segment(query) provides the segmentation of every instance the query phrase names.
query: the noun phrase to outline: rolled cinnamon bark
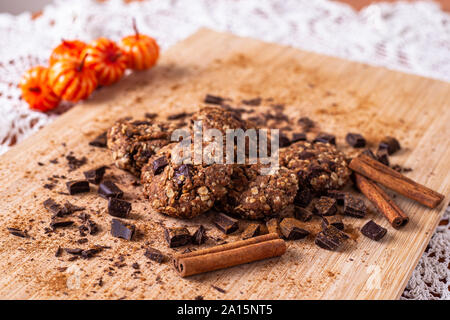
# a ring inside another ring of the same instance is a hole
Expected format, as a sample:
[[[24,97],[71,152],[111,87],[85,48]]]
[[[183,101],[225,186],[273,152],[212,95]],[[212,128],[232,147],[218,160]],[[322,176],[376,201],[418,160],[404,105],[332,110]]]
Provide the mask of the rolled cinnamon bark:
[[[385,191],[374,182],[364,177],[357,173],[355,173],[356,181],[356,185],[360,190],[387,219],[393,227],[397,229],[407,224],[409,219],[406,215],[387,194]]]
[[[435,208],[441,203],[444,198],[443,195],[420,184],[410,179],[398,172],[366,155],[362,154],[350,161],[349,166],[352,170],[401,194],[408,198],[416,201],[431,208]]]
[[[280,256],[286,252],[286,245],[284,241],[279,238],[277,234],[269,234],[252,238],[196,251],[178,255],[174,257],[173,262],[175,268],[182,278],[192,275],[211,271],[230,267],[263,259]]]

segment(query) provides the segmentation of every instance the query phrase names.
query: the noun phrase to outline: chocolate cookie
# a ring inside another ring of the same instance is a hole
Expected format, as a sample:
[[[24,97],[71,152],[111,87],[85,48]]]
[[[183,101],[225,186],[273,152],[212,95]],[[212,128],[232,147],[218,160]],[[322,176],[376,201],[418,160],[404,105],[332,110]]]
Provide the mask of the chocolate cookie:
[[[192,115],[191,122],[192,126],[195,121],[202,121],[202,125],[204,130],[211,129],[217,129],[225,134],[227,129],[241,129],[246,130],[247,126],[247,122],[242,119],[238,113],[230,110],[226,110],[221,107],[204,107]]]
[[[117,167],[127,170],[136,175],[140,175],[141,169],[156,152],[164,146],[170,143],[171,134],[176,128],[174,124],[162,122],[148,121],[124,121],[122,120],[115,123],[109,130],[107,136],[107,146],[112,152],[113,159]]]
[[[233,172],[233,165],[217,164],[208,165],[200,164],[183,164],[173,157],[172,150],[175,150],[179,144],[174,143],[164,147],[148,160],[148,164],[143,167],[141,177],[141,181],[144,187],[144,193],[148,198],[153,209],[167,215],[180,218],[192,218],[201,214],[207,211],[213,207],[215,201],[219,199],[225,195],[227,191],[226,187],[231,183],[231,176]]]
[[[345,185],[351,173],[346,163],[344,154],[336,149],[336,147],[330,144],[320,142],[312,143],[304,141],[300,141],[286,148],[280,150],[280,165],[284,166],[296,172],[298,176],[300,188],[310,188],[314,191],[319,193],[331,189],[338,189]]]
[[[238,167],[234,169],[232,177],[232,182],[228,189],[228,194],[216,204],[217,208],[231,214],[236,214],[245,219],[260,219],[269,216],[274,216],[293,203],[296,194],[298,189],[298,183],[296,175],[293,171],[285,168],[281,168],[272,174],[265,175],[260,172],[260,165],[253,165]]]

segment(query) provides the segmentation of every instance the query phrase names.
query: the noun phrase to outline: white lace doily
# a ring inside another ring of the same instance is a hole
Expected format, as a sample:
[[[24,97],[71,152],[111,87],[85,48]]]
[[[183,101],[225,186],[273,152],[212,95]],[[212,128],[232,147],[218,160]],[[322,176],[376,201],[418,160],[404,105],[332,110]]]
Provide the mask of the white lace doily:
[[[88,41],[103,35],[116,40],[130,33],[130,17],[135,17],[142,33],[147,33],[156,37],[163,50],[192,33],[202,26],[288,45],[308,50],[390,68],[443,80],[450,81],[450,16],[440,10],[439,6],[431,2],[376,4],[358,12],[341,3],[322,0],[188,0],[159,0],[125,3],[121,0],[111,0],[101,3],[93,0],[59,1],[45,8],[41,16],[33,21],[31,12],[15,16],[4,13],[0,14],[0,120],[0,155],[13,145],[51,121],[70,106],[65,105],[49,115],[31,111],[21,99],[17,84],[22,73],[31,66],[41,63],[46,65],[49,52],[63,39],[77,38]],[[449,259],[450,253],[449,210],[438,228],[402,296],[403,299],[449,299]]]

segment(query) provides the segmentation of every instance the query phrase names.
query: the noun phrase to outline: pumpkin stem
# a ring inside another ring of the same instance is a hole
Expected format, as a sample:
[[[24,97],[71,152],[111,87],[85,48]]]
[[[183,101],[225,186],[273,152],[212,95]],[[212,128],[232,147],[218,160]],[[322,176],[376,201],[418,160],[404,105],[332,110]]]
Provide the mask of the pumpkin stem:
[[[85,54],[82,59],[80,64],[77,69],[78,72],[81,72],[84,66],[86,58],[88,55],[89,54]]]
[[[133,28],[135,32],[136,38],[139,39],[139,32],[137,28],[136,21],[136,19],[134,18],[132,19],[133,27]]]

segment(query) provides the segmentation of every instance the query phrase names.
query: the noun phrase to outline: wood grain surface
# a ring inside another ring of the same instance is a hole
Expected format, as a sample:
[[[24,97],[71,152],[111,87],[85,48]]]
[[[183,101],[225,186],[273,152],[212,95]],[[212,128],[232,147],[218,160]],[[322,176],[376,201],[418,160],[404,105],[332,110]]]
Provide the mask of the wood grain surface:
[[[98,90],[90,100],[74,108],[33,136],[0,157],[0,297],[32,299],[133,299],[193,299],[199,295],[207,299],[346,299],[398,298],[425,248],[448,202],[449,189],[450,127],[450,85],[446,83],[239,37],[203,29],[164,53],[157,67],[147,72],[131,74],[116,85]],[[344,136],[349,131],[362,132],[373,148],[385,134],[399,138],[403,148],[390,162],[413,168],[409,177],[445,195],[447,199],[436,209],[430,209],[397,195],[396,202],[410,217],[410,223],[400,230],[393,229],[381,215],[371,209],[366,219],[344,218],[352,242],[341,252],[329,252],[315,246],[311,237],[305,240],[288,242],[287,252],[281,257],[181,279],[169,263],[159,264],[144,257],[145,247],[152,246],[171,256],[186,249],[170,250],[163,238],[163,226],[187,226],[192,232],[201,223],[205,224],[210,240],[204,247],[213,245],[215,238],[220,237],[227,241],[239,240],[239,234],[225,237],[213,228],[208,214],[191,221],[180,221],[152,212],[140,193],[141,189],[131,184],[136,178],[113,167],[107,150],[91,147],[87,143],[119,118],[127,116],[141,117],[147,112],[157,112],[160,117],[179,112],[197,110],[207,93],[230,97],[234,106],[242,100],[262,96],[264,104],[282,103],[291,117],[309,116],[319,124],[312,135],[319,130],[337,133],[337,144],[346,151]],[[107,175],[125,191],[125,198],[134,203],[130,221],[136,225],[138,232],[134,240],[129,242],[111,237],[109,231],[110,218],[106,211],[106,201],[93,193],[72,196],[64,195],[66,179],[82,178],[85,170],[104,164],[110,165]],[[86,211],[101,227],[99,235],[87,236],[88,242],[79,245],[78,219],[73,217],[76,226],[45,234],[43,229],[49,226],[51,214],[43,208],[42,203],[48,197],[86,207]],[[79,259],[72,261],[67,253],[55,258],[57,248],[88,248],[94,245],[111,246],[89,260]],[[360,236],[358,229],[369,219],[373,219],[388,229],[388,234],[380,243]],[[69,172],[65,158],[71,151],[78,158],[86,156],[89,162],[77,170]],[[29,231],[30,238],[19,238],[8,233],[7,226]],[[54,190],[42,188],[53,175],[57,176]],[[213,286],[222,288],[226,293],[216,290]]]

